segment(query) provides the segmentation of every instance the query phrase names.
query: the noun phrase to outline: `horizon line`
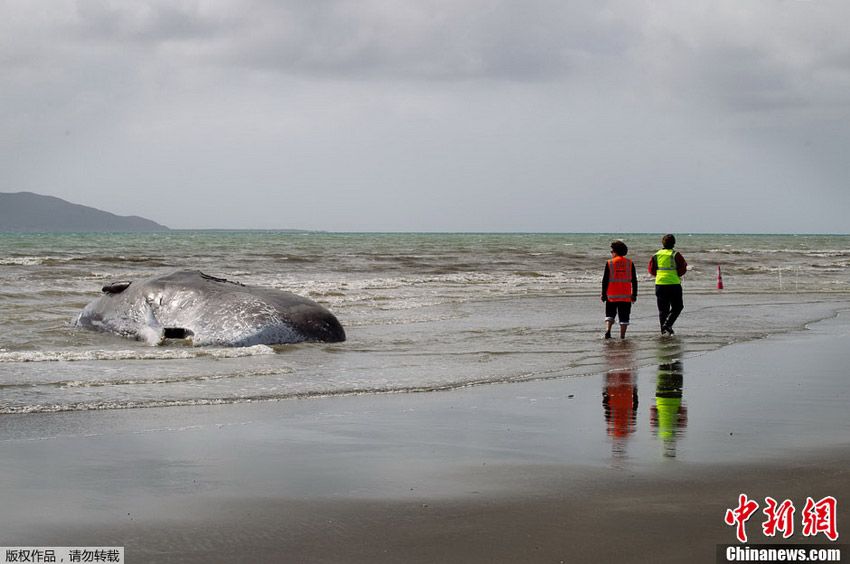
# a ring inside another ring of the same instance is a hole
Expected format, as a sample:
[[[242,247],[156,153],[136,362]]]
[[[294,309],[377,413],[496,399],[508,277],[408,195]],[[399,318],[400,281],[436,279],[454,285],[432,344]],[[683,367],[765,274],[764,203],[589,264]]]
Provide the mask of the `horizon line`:
[[[153,235],[177,232],[282,233],[294,234],[371,235],[615,235],[619,236],[628,235],[645,236],[662,235],[666,233],[673,233],[680,236],[707,236],[711,235],[724,236],[736,235],[743,236],[849,236],[849,232],[784,232],[704,231],[563,231],[534,231],[530,230],[500,231],[468,231],[446,230],[409,231],[391,230],[343,230],[280,228],[168,228],[164,230],[140,231],[5,231],[0,228],[0,234],[7,235],[84,234],[146,234]]]

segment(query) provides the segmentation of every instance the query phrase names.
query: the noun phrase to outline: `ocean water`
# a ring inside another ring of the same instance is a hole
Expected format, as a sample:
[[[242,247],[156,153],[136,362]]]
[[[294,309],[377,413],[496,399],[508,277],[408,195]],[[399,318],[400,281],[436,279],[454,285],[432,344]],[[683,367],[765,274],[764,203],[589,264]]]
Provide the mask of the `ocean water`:
[[[624,238],[639,269],[640,291],[629,332],[636,365],[652,364],[659,339],[652,282],[644,266],[658,246],[658,234],[357,234],[270,232],[178,231],[158,234],[0,234],[0,414],[226,403],[350,394],[424,392],[481,384],[594,375],[608,371],[600,337],[603,314],[598,292],[611,239]],[[793,330],[847,308],[850,300],[850,236],[822,235],[680,235],[677,247],[691,264],[684,283],[686,308],[677,326],[687,355],[697,355],[727,344]],[[143,278],[189,267],[247,284],[279,288],[312,298],[334,312],[347,330],[348,341],[337,344],[304,344],[239,348],[197,347],[174,344],[156,346],[72,327],[73,318],[110,281]],[[726,289],[716,290],[719,265]]]

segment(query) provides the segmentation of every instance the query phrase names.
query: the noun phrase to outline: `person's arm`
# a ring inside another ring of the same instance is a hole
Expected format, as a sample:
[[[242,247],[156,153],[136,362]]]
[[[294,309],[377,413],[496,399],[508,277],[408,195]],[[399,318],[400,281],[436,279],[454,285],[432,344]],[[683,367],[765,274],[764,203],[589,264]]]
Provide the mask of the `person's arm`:
[[[682,254],[677,252],[675,256],[676,265],[677,271],[678,276],[684,276],[687,272],[687,263]]]
[[[603,302],[607,301],[607,290],[609,282],[609,271],[608,264],[606,261],[602,282],[602,286],[601,299]]]
[[[638,291],[638,281],[636,273],[636,269],[633,261],[631,267],[631,276],[632,292],[631,301],[636,303]]]
[[[656,276],[657,272],[657,260],[655,255],[653,255],[650,260],[648,266],[648,271],[652,276]]]

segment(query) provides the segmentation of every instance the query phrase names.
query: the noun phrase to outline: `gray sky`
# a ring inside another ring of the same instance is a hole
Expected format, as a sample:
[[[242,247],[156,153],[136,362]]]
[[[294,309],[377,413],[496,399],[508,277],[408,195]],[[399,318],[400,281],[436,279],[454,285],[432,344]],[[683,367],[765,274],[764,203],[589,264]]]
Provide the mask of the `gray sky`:
[[[850,205],[850,3],[843,0],[402,0],[76,1],[0,0],[0,191],[36,191],[121,214],[141,215],[175,228],[294,228],[365,231],[567,231],[848,232]]]

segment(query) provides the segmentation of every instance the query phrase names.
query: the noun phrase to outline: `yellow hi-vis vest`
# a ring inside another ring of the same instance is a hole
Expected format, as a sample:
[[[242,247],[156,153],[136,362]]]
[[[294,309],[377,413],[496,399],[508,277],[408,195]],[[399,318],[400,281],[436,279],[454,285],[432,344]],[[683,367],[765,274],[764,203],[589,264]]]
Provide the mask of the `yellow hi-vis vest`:
[[[655,255],[657,267],[655,285],[670,285],[681,284],[681,279],[677,272],[675,257],[676,251],[671,249],[661,249]]]

